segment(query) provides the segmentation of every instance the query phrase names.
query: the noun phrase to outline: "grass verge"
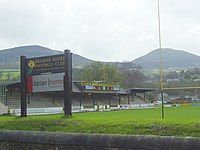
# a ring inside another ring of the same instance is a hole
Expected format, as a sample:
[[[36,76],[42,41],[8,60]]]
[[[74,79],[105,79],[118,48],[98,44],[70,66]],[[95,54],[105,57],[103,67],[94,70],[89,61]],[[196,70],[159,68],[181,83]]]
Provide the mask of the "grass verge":
[[[0,116],[0,130],[16,130],[39,131],[59,132],[78,133],[90,133],[113,134],[117,134],[148,135],[173,136],[180,136],[184,137],[189,136],[196,137],[200,137],[200,107],[190,106],[185,106],[181,107],[167,108],[165,110],[165,119],[161,119],[161,112],[160,108],[155,109],[141,110],[127,110],[107,112],[96,112],[78,113],[74,113],[72,117],[66,117],[62,114],[54,115],[32,116],[28,116],[27,118],[23,118],[14,116]]]

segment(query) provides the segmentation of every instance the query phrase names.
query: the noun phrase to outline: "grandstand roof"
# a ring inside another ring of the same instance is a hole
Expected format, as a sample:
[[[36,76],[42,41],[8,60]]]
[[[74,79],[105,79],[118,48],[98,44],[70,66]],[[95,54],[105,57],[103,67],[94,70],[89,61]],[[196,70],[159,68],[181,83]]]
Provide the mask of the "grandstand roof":
[[[83,90],[84,93],[92,93],[99,94],[97,93],[102,94],[120,94],[125,95],[123,94],[128,94],[128,92],[126,91],[94,91],[90,90],[92,91],[88,90]]]
[[[133,93],[144,93],[158,90],[154,88],[131,88],[130,91],[131,95]]]
[[[119,90],[121,91],[102,91],[86,90],[82,89],[78,86],[77,85],[77,84],[73,82],[72,87],[73,92],[78,93],[84,92],[85,93],[92,93],[107,94],[128,94],[128,92],[124,89]],[[130,94],[137,93],[144,93],[158,90],[155,88],[131,88],[130,90]],[[20,81],[1,81],[0,84],[0,86],[18,85],[18,86],[20,85]]]
[[[16,84],[20,84],[20,81],[0,81],[0,86],[4,86]]]
[[[99,94],[97,93],[102,94],[120,94],[118,95],[123,94],[121,95],[125,94],[129,94],[128,93],[126,90],[122,89],[119,91],[102,91],[86,90],[82,89],[81,87],[76,84],[76,82],[73,82],[72,85],[72,91],[75,93],[90,93]],[[0,81],[0,86],[17,86],[19,87],[21,82],[19,81],[2,81],[1,83]]]

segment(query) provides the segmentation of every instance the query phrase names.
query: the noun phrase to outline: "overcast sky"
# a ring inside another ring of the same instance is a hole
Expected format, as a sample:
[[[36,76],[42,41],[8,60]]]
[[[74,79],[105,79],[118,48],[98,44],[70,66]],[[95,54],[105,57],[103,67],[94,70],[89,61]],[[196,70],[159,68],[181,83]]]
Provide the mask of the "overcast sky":
[[[158,33],[157,0],[0,0],[0,50],[19,46],[34,45],[38,45],[57,50],[61,50],[70,49],[72,53],[78,54],[91,59],[101,61],[121,61],[128,60],[130,61],[146,54],[155,49],[159,48],[158,37]],[[166,47],[181,50],[185,50],[194,54],[200,55],[200,0],[160,0],[161,25],[162,43],[162,47]]]

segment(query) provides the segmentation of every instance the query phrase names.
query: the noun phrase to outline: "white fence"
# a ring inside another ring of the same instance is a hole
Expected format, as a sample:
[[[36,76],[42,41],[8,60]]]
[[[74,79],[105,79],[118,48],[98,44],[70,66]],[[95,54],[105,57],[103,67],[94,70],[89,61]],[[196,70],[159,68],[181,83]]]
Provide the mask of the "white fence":
[[[121,105],[121,109],[144,109],[155,108],[155,105],[150,103],[151,104],[135,104],[127,105],[125,104],[126,105]]]
[[[58,114],[63,112],[63,108],[61,107],[52,107],[50,108],[27,108],[27,115],[37,115],[52,114]],[[12,113],[17,116],[20,116],[21,114],[21,109],[12,109],[11,108],[10,113]]]
[[[153,104],[134,104],[132,105],[108,105],[84,106],[72,106],[72,112],[84,112],[101,111],[108,111],[124,109],[146,109],[153,108],[156,106]],[[27,115],[37,115],[52,114],[56,114],[63,113],[63,107],[53,107],[49,108],[27,108]],[[20,116],[21,114],[21,109],[11,109],[10,112],[11,113],[17,116]]]

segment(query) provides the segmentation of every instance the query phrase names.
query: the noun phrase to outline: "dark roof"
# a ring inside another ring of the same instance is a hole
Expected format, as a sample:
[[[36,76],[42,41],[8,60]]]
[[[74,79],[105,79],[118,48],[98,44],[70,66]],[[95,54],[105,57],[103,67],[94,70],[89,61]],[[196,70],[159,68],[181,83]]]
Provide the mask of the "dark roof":
[[[20,84],[20,81],[0,81],[0,86],[6,86],[16,84]]]
[[[143,93],[152,91],[156,91],[158,89],[152,88],[131,88],[130,91],[131,95],[133,93]]]
[[[99,91],[85,90],[81,89],[78,85],[77,87],[77,84],[73,82],[72,86],[73,90],[73,92],[78,93],[84,92],[85,93],[97,93],[112,94],[128,94],[128,92],[126,90],[122,89],[119,91]],[[131,88],[130,90],[130,94],[137,93],[144,93],[158,90],[154,88]],[[0,81],[0,86],[7,86],[18,85],[18,86],[20,85],[20,81]]]
[[[120,94],[124,95],[122,94],[128,94],[128,92],[126,90],[122,89],[119,91],[99,91],[89,90],[85,90],[81,87],[76,84],[76,82],[73,82],[72,85],[72,91],[75,93],[90,93],[99,94],[97,93],[102,94],[117,94],[122,95]],[[2,81],[1,83],[0,81],[0,86],[7,86],[11,87],[13,86],[17,86],[19,87],[21,82],[19,81]]]
[[[117,94],[121,95],[128,94],[128,92],[126,91],[120,91],[122,90],[118,91],[100,91],[88,90],[84,90],[81,92],[88,93],[101,94]]]

